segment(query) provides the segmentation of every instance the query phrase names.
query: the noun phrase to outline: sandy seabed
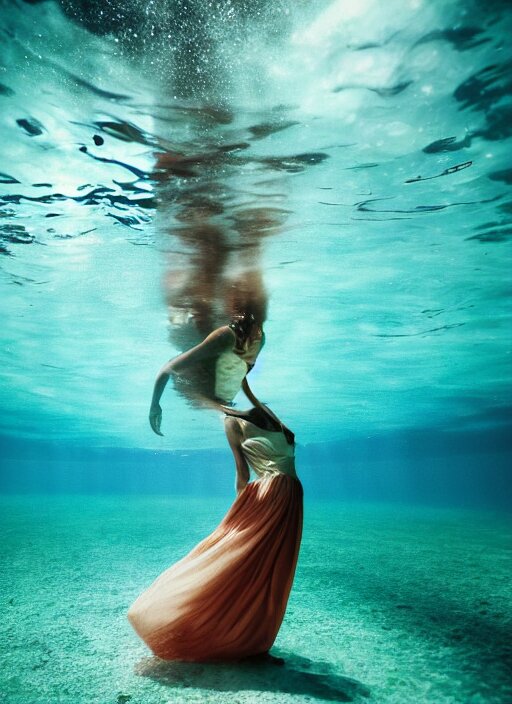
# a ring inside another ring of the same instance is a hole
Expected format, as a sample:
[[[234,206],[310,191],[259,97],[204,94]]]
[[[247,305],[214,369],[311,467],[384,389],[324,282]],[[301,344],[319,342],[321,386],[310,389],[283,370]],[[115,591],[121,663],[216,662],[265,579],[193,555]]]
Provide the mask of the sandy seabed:
[[[404,506],[311,502],[306,497],[304,535],[296,578],[285,619],[272,652],[286,660],[283,666],[265,663],[199,664],[170,663],[153,658],[125,619],[128,606],[159,573],[186,553],[218,524],[229,505],[227,500],[204,498],[49,496],[0,497],[1,547],[0,702],[11,704],[52,704],[57,701],[76,704],[253,704],[297,704],[326,701],[377,704],[504,704],[512,703],[511,524],[507,514]]]

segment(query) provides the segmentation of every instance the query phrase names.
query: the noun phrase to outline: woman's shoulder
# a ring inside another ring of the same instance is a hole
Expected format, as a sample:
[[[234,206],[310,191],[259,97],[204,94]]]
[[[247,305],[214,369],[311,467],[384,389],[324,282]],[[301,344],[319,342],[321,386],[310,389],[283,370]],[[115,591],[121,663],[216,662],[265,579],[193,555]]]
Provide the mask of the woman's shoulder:
[[[243,424],[241,423],[239,418],[227,414],[224,418],[224,430],[226,435],[228,439],[238,443],[240,443],[244,441],[246,437],[244,430]]]
[[[214,346],[221,350],[228,348],[233,346],[233,342],[237,340],[233,332],[229,326],[225,325],[215,329],[206,337],[203,344]]]
[[[224,417],[224,424],[226,428],[233,427],[241,427],[240,418],[234,415],[228,414],[227,413]]]

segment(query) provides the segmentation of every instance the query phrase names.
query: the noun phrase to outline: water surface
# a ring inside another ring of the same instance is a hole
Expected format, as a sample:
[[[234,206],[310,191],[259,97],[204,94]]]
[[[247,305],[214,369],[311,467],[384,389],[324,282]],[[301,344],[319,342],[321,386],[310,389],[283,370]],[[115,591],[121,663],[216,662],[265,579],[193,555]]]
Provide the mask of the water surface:
[[[27,438],[65,438],[94,444],[170,448],[222,446],[215,417],[191,408],[173,393],[168,393],[163,441],[149,433],[145,420],[153,375],[163,362],[225,317],[230,293],[243,280],[267,307],[267,345],[252,376],[256,391],[283,414],[305,442],[393,432],[404,427],[481,431],[510,423],[510,162],[510,12],[507,3],[378,2],[258,6],[219,10],[197,2],[197,18],[170,2],[142,11],[129,5],[118,15],[115,3],[104,7],[107,24],[99,32],[94,11],[66,3],[67,16],[55,2],[5,2],[2,16],[1,163],[2,331],[2,433]],[[203,49],[181,65],[179,55],[203,33],[209,34]]]

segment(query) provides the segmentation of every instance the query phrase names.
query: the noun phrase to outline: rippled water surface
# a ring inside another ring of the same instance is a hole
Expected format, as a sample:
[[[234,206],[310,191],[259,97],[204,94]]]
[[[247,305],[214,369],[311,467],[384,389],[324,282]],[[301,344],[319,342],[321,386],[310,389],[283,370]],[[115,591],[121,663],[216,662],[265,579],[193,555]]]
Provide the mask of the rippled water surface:
[[[161,363],[200,337],[201,331],[225,320],[228,296],[243,280],[267,305],[267,344],[251,377],[261,396],[278,408],[306,442],[413,427],[483,429],[509,419],[510,359],[509,267],[512,204],[510,158],[511,115],[510,84],[512,14],[507,3],[354,2],[196,6],[196,13],[168,3],[100,7],[50,2],[4,2],[1,15],[0,136],[0,227],[2,324],[2,432],[12,436],[64,438],[110,445],[157,447],[215,446],[224,442],[214,415],[190,408],[172,392],[166,399],[163,441],[150,434],[145,421],[153,376]]]

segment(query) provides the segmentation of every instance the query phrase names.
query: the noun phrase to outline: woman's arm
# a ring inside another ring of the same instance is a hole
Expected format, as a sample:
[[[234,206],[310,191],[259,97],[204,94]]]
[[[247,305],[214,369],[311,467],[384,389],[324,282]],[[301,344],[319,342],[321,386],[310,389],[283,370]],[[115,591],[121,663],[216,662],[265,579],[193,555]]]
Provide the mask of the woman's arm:
[[[225,430],[227,438],[235,459],[236,469],[236,479],[235,488],[238,495],[244,489],[248,482],[250,477],[249,467],[241,448],[242,435],[239,423],[235,417],[225,417]]]
[[[163,435],[160,429],[162,418],[162,410],[160,406],[160,400],[171,374],[177,374],[199,362],[216,356],[232,345],[235,338],[233,331],[227,325],[213,331],[200,344],[170,360],[161,368],[157,375],[154,386],[149,416],[150,426],[157,435]]]

